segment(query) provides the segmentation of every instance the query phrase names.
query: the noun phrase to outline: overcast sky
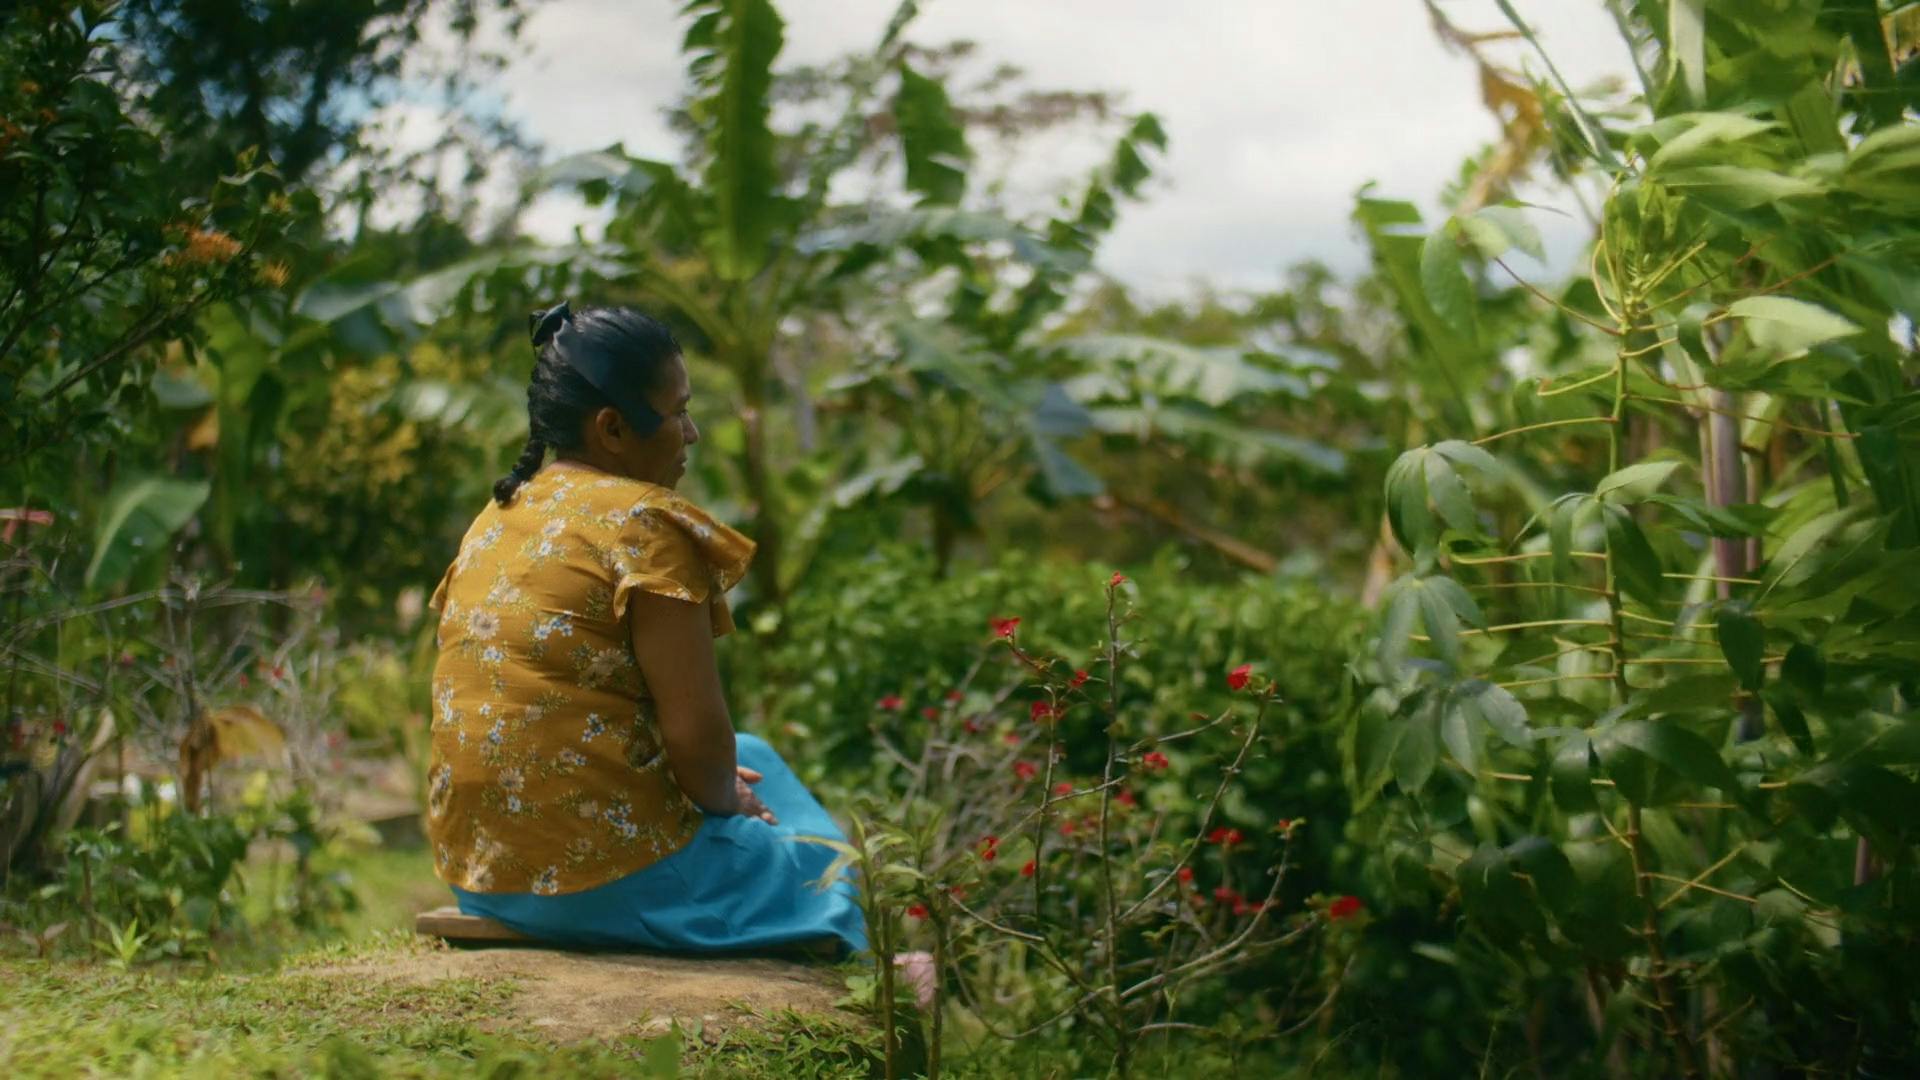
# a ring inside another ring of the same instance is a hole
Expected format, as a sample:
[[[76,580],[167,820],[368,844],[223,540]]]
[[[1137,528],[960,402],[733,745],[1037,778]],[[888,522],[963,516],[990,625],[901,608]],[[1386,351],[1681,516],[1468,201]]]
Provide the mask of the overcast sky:
[[[1103,269],[1141,290],[1165,296],[1205,279],[1227,287],[1272,287],[1281,267],[1308,256],[1354,271],[1364,258],[1348,220],[1355,190],[1373,180],[1384,195],[1414,199],[1428,209],[1463,157],[1496,135],[1496,123],[1481,105],[1473,63],[1440,45],[1418,0],[1020,0],[927,0],[908,37],[928,46],[964,38],[978,43],[982,62],[1017,64],[1036,88],[1117,90],[1126,108],[1159,113],[1171,138],[1160,181],[1143,204],[1130,205],[1099,256]],[[684,77],[677,0],[546,0],[529,20],[514,61],[496,88],[506,110],[527,120],[556,155],[623,142],[632,153],[671,158],[679,150],[660,113],[677,96]],[[1600,0],[1513,0],[1574,86],[1630,72],[1627,52]],[[779,0],[788,31],[781,64],[816,62],[872,46],[896,0]],[[983,164],[1007,182],[1010,202],[1057,193],[1090,162],[1095,148],[1066,139],[1027,147],[1021,161]],[[1443,7],[1464,30],[1496,30],[1506,26],[1492,0],[1450,0]],[[583,216],[579,208],[549,199],[527,221],[535,233],[561,240]],[[1543,214],[1538,218],[1560,262],[1583,240],[1584,227]],[[1517,64],[1538,67],[1517,45],[1502,53]]]

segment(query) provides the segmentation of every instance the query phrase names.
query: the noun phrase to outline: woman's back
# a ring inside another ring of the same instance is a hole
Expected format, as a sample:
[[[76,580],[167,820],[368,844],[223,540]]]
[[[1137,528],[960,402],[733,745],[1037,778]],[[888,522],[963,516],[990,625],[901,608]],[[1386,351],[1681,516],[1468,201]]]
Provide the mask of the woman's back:
[[[721,593],[743,575],[754,545],[665,487],[557,462],[535,473],[504,507],[491,503],[477,517],[433,600],[441,612],[434,672],[428,830],[441,880],[474,892],[570,893],[612,882],[682,848],[699,828],[702,815],[672,778],[650,696],[634,658],[627,618],[628,600],[636,590],[709,605],[716,636],[733,626]]]

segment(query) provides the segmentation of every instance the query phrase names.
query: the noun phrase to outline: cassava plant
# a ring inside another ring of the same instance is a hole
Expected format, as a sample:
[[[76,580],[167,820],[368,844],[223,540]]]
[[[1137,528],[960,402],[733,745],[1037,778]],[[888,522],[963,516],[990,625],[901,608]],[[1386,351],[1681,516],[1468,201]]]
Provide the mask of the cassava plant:
[[[1657,1075],[1743,1075],[1767,1065],[1876,1074],[1911,1056],[1919,1017],[1906,973],[1920,957],[1915,909],[1920,611],[1920,394],[1916,394],[1914,258],[1920,254],[1920,126],[1888,100],[1897,6],[1675,2],[1624,4],[1623,22],[1642,67],[1647,123],[1617,131],[1571,104],[1559,137],[1610,179],[1583,280],[1557,297],[1530,285],[1557,344],[1535,349],[1512,386],[1513,422],[1500,431],[1406,451],[1385,480],[1389,523],[1413,567],[1382,596],[1377,646],[1358,663],[1373,685],[1355,715],[1348,769],[1360,803],[1391,791],[1383,861],[1392,877],[1422,866],[1428,882],[1402,895],[1449,894],[1467,914],[1462,949],[1508,960],[1510,1008],[1557,999],[1592,1028],[1587,1040],[1569,1023],[1550,1044],[1625,1076],[1637,1061]],[[1424,239],[1420,263],[1426,313],[1456,328],[1475,324],[1478,283],[1521,235],[1508,214],[1455,216]],[[1524,1051],[1542,1066],[1541,1038]]]

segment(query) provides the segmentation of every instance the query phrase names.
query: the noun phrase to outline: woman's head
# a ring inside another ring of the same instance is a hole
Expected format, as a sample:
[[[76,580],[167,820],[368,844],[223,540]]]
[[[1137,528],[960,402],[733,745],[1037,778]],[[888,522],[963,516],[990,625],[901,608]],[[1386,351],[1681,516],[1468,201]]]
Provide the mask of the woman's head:
[[[698,433],[686,411],[689,394],[688,374],[677,342],[663,322],[630,308],[584,308],[574,313],[564,304],[532,316],[532,337],[537,360],[528,390],[529,440],[517,464],[494,486],[495,499],[504,505],[522,483],[537,473],[547,450],[609,472],[672,487],[685,472],[685,448],[698,440]]]

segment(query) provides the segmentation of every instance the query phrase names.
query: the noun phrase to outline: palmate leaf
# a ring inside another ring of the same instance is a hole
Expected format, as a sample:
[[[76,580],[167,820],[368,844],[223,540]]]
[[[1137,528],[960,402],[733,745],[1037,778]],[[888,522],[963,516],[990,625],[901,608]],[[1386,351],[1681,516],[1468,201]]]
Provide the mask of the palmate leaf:
[[[1692,101],[1696,104],[1704,104],[1706,99],[1706,74],[1705,35],[1706,0],[1669,0],[1668,50],[1673,70],[1682,80]]]
[[[1804,353],[1812,346],[1858,333],[1861,328],[1849,320],[1818,305],[1784,296],[1756,296],[1741,299],[1729,305],[1728,313],[1743,320],[1749,337],[1756,345],[1784,356],[1796,356]]]
[[[1439,542],[1441,525],[1472,537],[1484,534],[1466,486],[1456,472],[1456,465],[1467,462],[1484,473],[1498,469],[1496,463],[1485,451],[1464,442],[1448,441],[1403,452],[1390,466],[1384,483],[1390,529],[1405,549],[1414,554],[1430,549]]]
[[[1679,778],[1697,784],[1713,787],[1730,796],[1742,795],[1743,790],[1717,749],[1702,737],[1674,721],[1631,721],[1616,724],[1595,736],[1594,749],[1605,771],[1616,781],[1622,794],[1642,804],[1653,800],[1657,787],[1652,776],[1635,757],[1649,760]]]
[[[1474,285],[1465,272],[1455,235],[1458,225],[1449,221],[1430,233],[1422,243],[1420,257],[1420,279],[1423,292],[1434,311],[1450,329],[1470,339],[1476,336],[1476,297]]]
[[[1642,462],[1624,467],[1608,475],[1595,487],[1594,498],[1621,506],[1641,501],[1660,487],[1683,462],[1676,459]]]
[[[1604,504],[1601,509],[1608,549],[1611,555],[1617,582],[1624,593],[1650,606],[1657,606],[1662,596],[1661,564],[1641,529],[1626,509]]]
[[[1758,620],[1749,611],[1730,605],[1720,610],[1716,625],[1716,634],[1724,656],[1743,687],[1749,690],[1758,690],[1764,678],[1764,632]]]

